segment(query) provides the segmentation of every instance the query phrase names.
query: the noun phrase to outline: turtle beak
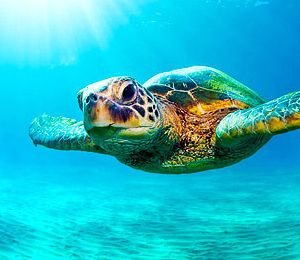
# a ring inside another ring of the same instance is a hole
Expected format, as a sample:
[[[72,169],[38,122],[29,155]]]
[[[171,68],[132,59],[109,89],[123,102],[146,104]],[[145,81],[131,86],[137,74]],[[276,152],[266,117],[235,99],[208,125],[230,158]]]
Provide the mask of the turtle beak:
[[[83,89],[81,90],[77,93],[77,99],[80,110],[83,110],[83,99],[82,101],[83,96],[83,92],[84,90]]]
[[[92,92],[85,98],[84,105],[84,124],[87,131],[95,127],[106,127],[110,126],[122,128],[135,127],[140,127],[140,122],[133,110],[125,106],[120,105],[106,97],[101,95],[101,92]]]
[[[84,103],[84,123],[86,130],[89,130],[94,127],[105,127],[110,126],[114,124],[112,117],[111,117],[109,112],[109,108],[107,104],[107,99],[94,92],[91,92],[86,98]]]

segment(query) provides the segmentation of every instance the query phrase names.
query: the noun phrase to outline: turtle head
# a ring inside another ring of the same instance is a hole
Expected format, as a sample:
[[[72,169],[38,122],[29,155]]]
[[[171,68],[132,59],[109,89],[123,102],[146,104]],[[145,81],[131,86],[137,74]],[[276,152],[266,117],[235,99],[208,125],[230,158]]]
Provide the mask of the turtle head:
[[[150,145],[158,134],[162,124],[161,114],[159,110],[159,106],[155,97],[144,87],[131,77],[124,76],[111,78],[94,83],[79,91],[78,96],[79,105],[84,115],[84,126],[87,132],[96,144],[100,146],[108,152],[115,154],[129,150],[135,150],[139,148],[147,149],[147,145]]]

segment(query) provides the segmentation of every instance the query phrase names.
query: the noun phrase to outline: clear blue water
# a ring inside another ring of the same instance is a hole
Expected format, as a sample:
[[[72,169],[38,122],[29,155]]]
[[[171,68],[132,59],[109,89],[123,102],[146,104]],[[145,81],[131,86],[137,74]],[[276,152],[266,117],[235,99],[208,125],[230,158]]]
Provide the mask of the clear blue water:
[[[27,0],[22,2],[12,1],[0,1],[0,58],[1,114],[0,143],[0,259],[300,259],[300,173],[299,164],[300,130],[277,136],[253,156],[231,167],[189,175],[157,175],[131,169],[109,156],[77,152],[63,152],[33,146],[28,136],[28,127],[32,118],[45,112],[52,115],[63,115],[81,120],[82,116],[76,101],[76,92],[87,84],[115,75],[130,75],[142,82],[159,72],[195,65],[208,65],[222,70],[250,87],[269,100],[300,89],[300,19],[298,14],[300,5],[296,0],[284,1],[277,0],[263,1],[249,0],[199,1],[131,1],[127,0],[103,1],[39,1]]]

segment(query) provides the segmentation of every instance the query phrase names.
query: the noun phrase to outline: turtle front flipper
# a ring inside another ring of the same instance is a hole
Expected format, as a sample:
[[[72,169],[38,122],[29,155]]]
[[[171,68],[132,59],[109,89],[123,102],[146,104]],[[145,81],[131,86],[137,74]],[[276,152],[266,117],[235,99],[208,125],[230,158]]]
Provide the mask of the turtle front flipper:
[[[217,137],[221,145],[229,147],[240,142],[256,136],[266,137],[282,133],[299,128],[300,128],[300,91],[291,93],[271,101],[249,109],[236,111],[228,115],[223,119],[221,121],[217,127],[216,132]]]
[[[76,150],[101,153],[106,153],[102,148],[94,144],[90,137],[88,136],[86,132],[82,121],[79,122],[74,119],[67,118],[63,117],[54,117],[46,115],[42,115],[42,116],[35,118],[31,124],[29,131],[29,134],[32,140],[35,145],[42,145],[51,148],[61,150]]]

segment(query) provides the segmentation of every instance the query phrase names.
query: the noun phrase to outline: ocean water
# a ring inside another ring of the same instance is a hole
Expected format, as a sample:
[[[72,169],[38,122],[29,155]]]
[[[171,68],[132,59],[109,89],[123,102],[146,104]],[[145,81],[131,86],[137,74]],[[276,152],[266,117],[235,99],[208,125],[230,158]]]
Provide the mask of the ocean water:
[[[110,156],[71,151],[59,151],[33,146],[28,135],[28,126],[34,117],[44,113],[82,119],[76,98],[77,91],[90,83],[115,75],[129,75],[141,82],[160,72],[196,65],[206,65],[220,69],[253,89],[268,100],[300,89],[300,20],[299,16],[300,4],[295,0],[206,0],[183,1],[179,0],[117,0],[87,1],[13,0],[0,2],[0,68],[1,112],[0,144],[0,259],[290,259],[300,259],[300,130],[276,136],[252,157],[227,168],[186,175],[164,175],[147,173],[129,168]]]

